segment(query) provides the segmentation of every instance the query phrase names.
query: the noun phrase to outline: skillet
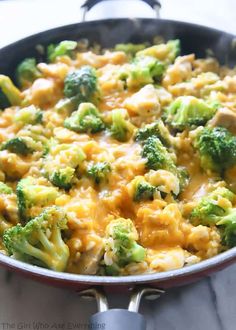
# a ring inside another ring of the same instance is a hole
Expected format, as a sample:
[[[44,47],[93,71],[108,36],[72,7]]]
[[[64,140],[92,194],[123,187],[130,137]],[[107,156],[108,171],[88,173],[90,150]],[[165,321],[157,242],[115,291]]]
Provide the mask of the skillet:
[[[180,39],[181,43],[182,54],[195,53],[197,57],[206,57],[206,51],[212,51],[221,64],[226,64],[231,67],[236,64],[236,40],[234,35],[218,30],[194,24],[164,19],[125,19],[110,19],[85,22],[55,28],[26,38],[0,49],[0,73],[8,75],[14,79],[14,72],[17,64],[27,57],[36,57],[39,61],[44,59],[44,55],[38,51],[38,44],[45,46],[64,40],[77,40],[87,38],[91,44],[98,43],[104,48],[109,48],[118,43],[141,43],[147,41],[152,41],[155,36],[162,36],[165,40],[174,39]],[[191,266],[176,270],[146,275],[139,275],[118,277],[81,275],[54,272],[46,269],[26,264],[0,254],[0,264],[8,269],[25,275],[34,279],[42,281],[52,285],[57,285],[68,288],[72,288],[79,291],[84,290],[82,295],[93,296],[97,299],[99,312],[92,316],[89,329],[121,330],[119,329],[142,330],[146,328],[143,316],[137,313],[140,301],[143,294],[152,298],[158,297],[163,291],[159,289],[163,289],[192,282],[223,268],[236,261],[236,248],[233,248],[210,259]],[[110,290],[123,290],[132,289],[131,301],[128,310],[109,310],[103,287]],[[84,6],[84,19],[87,13],[94,5],[106,0],[86,0]],[[161,4],[156,0],[141,0],[158,11]]]

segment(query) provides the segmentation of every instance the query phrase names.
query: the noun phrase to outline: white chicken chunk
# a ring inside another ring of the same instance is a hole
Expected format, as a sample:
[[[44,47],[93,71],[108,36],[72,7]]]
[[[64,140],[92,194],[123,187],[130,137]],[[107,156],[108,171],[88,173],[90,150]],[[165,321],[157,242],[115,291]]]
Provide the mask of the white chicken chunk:
[[[159,93],[153,85],[147,85],[141,89],[130,97],[125,100],[124,105],[124,106],[127,110],[137,114],[141,116],[145,117],[153,115],[158,115],[160,112],[161,106],[160,108],[159,97]]]
[[[236,134],[236,114],[234,111],[230,110],[227,108],[220,108],[210,122],[209,124],[213,127],[222,126],[228,129],[233,133]]]

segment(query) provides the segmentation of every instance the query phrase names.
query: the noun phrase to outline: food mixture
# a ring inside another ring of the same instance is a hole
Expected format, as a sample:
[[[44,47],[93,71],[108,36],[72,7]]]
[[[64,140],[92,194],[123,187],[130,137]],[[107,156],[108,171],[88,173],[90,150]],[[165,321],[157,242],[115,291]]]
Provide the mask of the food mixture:
[[[157,44],[120,44],[109,50],[85,47],[84,43],[66,40],[56,44],[51,44],[45,50],[44,62],[37,63],[35,58],[26,58],[18,66],[14,77],[0,76],[0,252],[31,264],[62,272],[113,276],[151,273],[171,270],[194,264],[214,256],[236,245],[236,111],[236,71],[221,65],[213,57],[198,59],[192,54],[181,56],[179,39]]]

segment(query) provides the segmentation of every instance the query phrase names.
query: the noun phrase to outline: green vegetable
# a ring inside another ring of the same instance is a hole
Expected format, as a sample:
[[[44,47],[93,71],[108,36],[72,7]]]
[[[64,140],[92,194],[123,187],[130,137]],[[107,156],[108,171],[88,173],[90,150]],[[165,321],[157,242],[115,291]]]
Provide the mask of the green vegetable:
[[[151,56],[160,60],[168,64],[174,62],[175,58],[180,54],[180,41],[178,40],[171,40],[164,44],[155,45],[153,46],[140,51],[135,55],[140,56]]]
[[[16,106],[21,104],[22,100],[21,92],[20,91],[13,83],[10,78],[4,75],[0,75],[0,109],[4,109],[7,107],[11,105]]]
[[[153,57],[149,56],[141,56],[135,58],[132,64],[128,65],[127,68],[123,69],[123,71],[121,71],[121,79],[126,81],[127,86],[130,88],[140,87],[145,85],[148,84],[152,84],[156,82],[159,82],[163,74],[165,69],[165,65],[158,60]]]
[[[229,247],[235,247],[236,245],[236,208],[233,208],[229,209],[225,216],[221,217],[221,221],[220,219],[218,223],[217,221],[217,226],[220,226],[223,244],[227,245]]]
[[[195,224],[193,225],[198,225],[200,224],[210,226],[210,225],[214,225],[219,221],[219,217],[223,216],[225,212],[225,209],[221,206],[219,206],[217,200],[218,202],[219,198],[223,198],[227,199],[231,202],[233,201],[235,196],[234,195],[231,191],[226,188],[219,188],[214,191],[205,197],[204,197],[200,200],[198,204],[193,210],[190,216],[191,222]]]
[[[91,102],[95,99],[94,98],[97,93],[97,78],[95,69],[89,66],[84,66],[72,72],[67,75],[64,82],[64,95],[68,98],[77,97],[78,101],[78,103],[85,102]]]
[[[17,111],[14,117],[14,121],[23,125],[32,125],[41,124],[43,120],[43,112],[39,109],[37,108],[33,105],[26,107],[21,109]]]
[[[27,120],[25,116],[25,126],[23,120],[24,115],[22,118],[22,122],[18,122],[24,125],[23,126],[17,133],[15,138],[6,141],[6,143],[10,142],[10,147],[15,147],[13,152],[17,153],[24,155],[31,154],[35,151],[37,151],[44,155],[47,151],[49,142],[48,134],[48,130],[41,125],[34,123],[36,124],[26,124]],[[37,117],[32,116],[31,119],[29,117],[28,119],[33,121],[34,119],[38,121]],[[23,147],[21,148],[18,147],[18,143],[19,141],[19,146]],[[6,149],[6,147],[3,143],[3,148],[5,148]],[[20,153],[22,148],[23,153],[24,154]],[[41,114],[39,114],[39,119],[41,116]],[[11,142],[9,141],[14,140]],[[12,151],[8,148],[7,149]]]
[[[23,227],[19,224],[7,230],[6,231],[3,236],[3,241],[9,255],[13,255],[17,259],[22,260],[36,265],[43,266],[56,271],[65,271],[69,257],[69,249],[62,238],[62,230],[67,229],[67,219],[64,211],[60,208],[53,206],[46,209],[37,217],[30,221]]]
[[[13,192],[12,188],[10,187],[6,184],[2,182],[0,182],[0,194],[12,194]]]
[[[197,136],[194,143],[195,148],[197,149],[200,155],[201,165],[204,170],[209,170],[214,171],[221,172],[230,167],[236,164],[236,137],[231,134],[226,128],[221,127],[209,128],[207,127],[200,131],[200,132]]]
[[[151,136],[147,138],[147,139],[144,143],[142,154],[142,157],[146,158],[147,160],[146,164],[147,168],[155,170],[162,169],[172,172],[176,172],[176,167],[170,153],[169,153],[160,140],[160,139],[155,136]]]
[[[146,168],[154,170],[162,169],[170,172],[174,174],[178,178],[179,182],[180,191],[183,191],[187,185],[189,181],[189,177],[188,173],[186,169],[182,167],[177,167],[174,160],[172,155],[163,144],[159,138],[154,135],[152,135],[144,141],[142,153],[142,157],[146,159]]]
[[[134,179],[133,186],[134,184],[134,193],[133,200],[136,202],[144,201],[148,200],[152,200],[154,199],[154,195],[157,190],[156,187],[147,182],[147,181],[139,179]]]
[[[2,144],[1,149],[2,150],[6,149],[11,152],[13,153],[20,154],[24,156],[29,155],[27,154],[32,154],[34,150],[32,147],[33,147],[35,143],[34,142],[32,139],[23,137],[17,137],[9,140]]]
[[[43,207],[49,206],[54,203],[55,199],[59,196],[58,190],[54,187],[44,185],[39,183],[37,179],[29,176],[30,177],[20,180],[17,186],[16,190],[18,205],[20,220],[24,223],[30,219],[35,216],[34,211]]]
[[[65,127],[76,132],[85,133],[96,133],[101,131],[104,130],[105,126],[101,118],[101,116],[97,108],[91,103],[81,103],[78,110],[72,113],[72,115],[64,121],[64,127]]]
[[[134,56],[137,52],[142,50],[146,48],[146,44],[138,44],[129,43],[125,44],[118,44],[116,45],[114,50],[117,51],[122,51],[126,53],[127,55]]]
[[[91,164],[89,166],[87,172],[88,176],[92,178],[94,180],[95,184],[99,184],[102,182],[106,181],[108,176],[111,171],[111,167],[109,163],[105,162],[99,162],[101,163]]]
[[[207,104],[206,102],[193,96],[181,96],[174,100],[171,104],[167,109],[166,114],[166,122],[172,127],[181,131],[185,129],[190,129],[201,125],[205,125],[207,121],[211,119],[216,112],[216,108]]]
[[[126,120],[127,114],[127,112],[122,109],[114,109],[116,110],[112,110],[112,124],[110,128],[110,130],[111,136],[121,142],[126,142],[131,136],[133,132],[133,126],[130,122],[128,118]]]
[[[177,169],[177,176],[179,180],[180,188],[181,193],[187,186],[189,183],[190,177],[188,172],[186,168],[181,166],[178,166]]]
[[[223,243],[229,247],[236,246],[236,208],[232,207],[232,204],[235,200],[235,195],[229,190],[225,188],[218,188],[207,196],[202,198],[197,206],[192,210],[190,217],[191,222],[195,225],[200,225],[198,224],[209,226],[215,225],[219,227],[221,234]],[[223,204],[218,201],[223,198],[227,200]]]
[[[84,66],[70,73],[66,77],[64,83],[64,94],[66,98],[61,100],[57,103],[55,107],[56,111],[60,113],[64,113],[67,115],[76,110],[79,104],[85,102],[89,102],[96,103],[99,97],[98,88],[97,78],[95,69],[89,66]]]
[[[47,48],[47,57],[49,62],[53,62],[55,61],[57,57],[66,55],[71,56],[73,50],[76,49],[77,46],[77,42],[68,40],[64,40],[57,44],[50,44]]]
[[[113,254],[112,264],[107,265],[106,270],[108,274],[119,275],[120,269],[131,263],[135,263],[143,261],[146,253],[143,247],[137,243],[138,235],[134,225],[131,220],[121,218],[111,221],[107,228],[107,242],[106,251]]]
[[[50,177],[50,181],[56,186],[63,189],[67,190],[71,188],[72,184],[72,181],[74,177],[75,171],[75,169],[70,167],[66,167],[58,170],[54,172],[52,176]]]
[[[52,144],[49,149],[48,153],[44,160],[43,165],[42,171],[43,175],[51,181],[57,187],[66,189],[66,190],[70,189],[74,181],[75,177],[75,171],[82,163],[85,160],[86,156],[80,146],[76,144],[58,144],[54,145]]]
[[[38,78],[39,78],[42,76],[40,71],[37,69],[36,60],[35,58],[26,58],[17,66],[16,73],[16,79],[18,83],[18,84],[21,88],[28,87]]]
[[[137,130],[135,137],[135,140],[141,142],[145,142],[149,137],[154,136],[158,137],[164,145],[169,145],[171,144],[171,140],[172,138],[169,131],[165,126],[162,120],[158,120],[150,124],[148,124],[141,128]]]
[[[18,222],[17,207],[15,199],[15,195],[13,189],[9,186],[6,184],[2,182],[0,182],[0,186],[1,204],[0,225],[0,245],[2,242],[2,237],[5,231],[6,230],[10,228]]]

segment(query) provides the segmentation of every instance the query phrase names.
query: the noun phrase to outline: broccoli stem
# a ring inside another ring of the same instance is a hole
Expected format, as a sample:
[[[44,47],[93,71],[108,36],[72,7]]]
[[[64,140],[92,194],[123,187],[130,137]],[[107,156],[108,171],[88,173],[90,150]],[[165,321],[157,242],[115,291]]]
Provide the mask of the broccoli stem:
[[[11,104],[12,105],[20,105],[22,100],[22,98],[20,90],[15,86],[14,85],[10,78],[4,75],[0,75],[0,87],[7,98]]]

